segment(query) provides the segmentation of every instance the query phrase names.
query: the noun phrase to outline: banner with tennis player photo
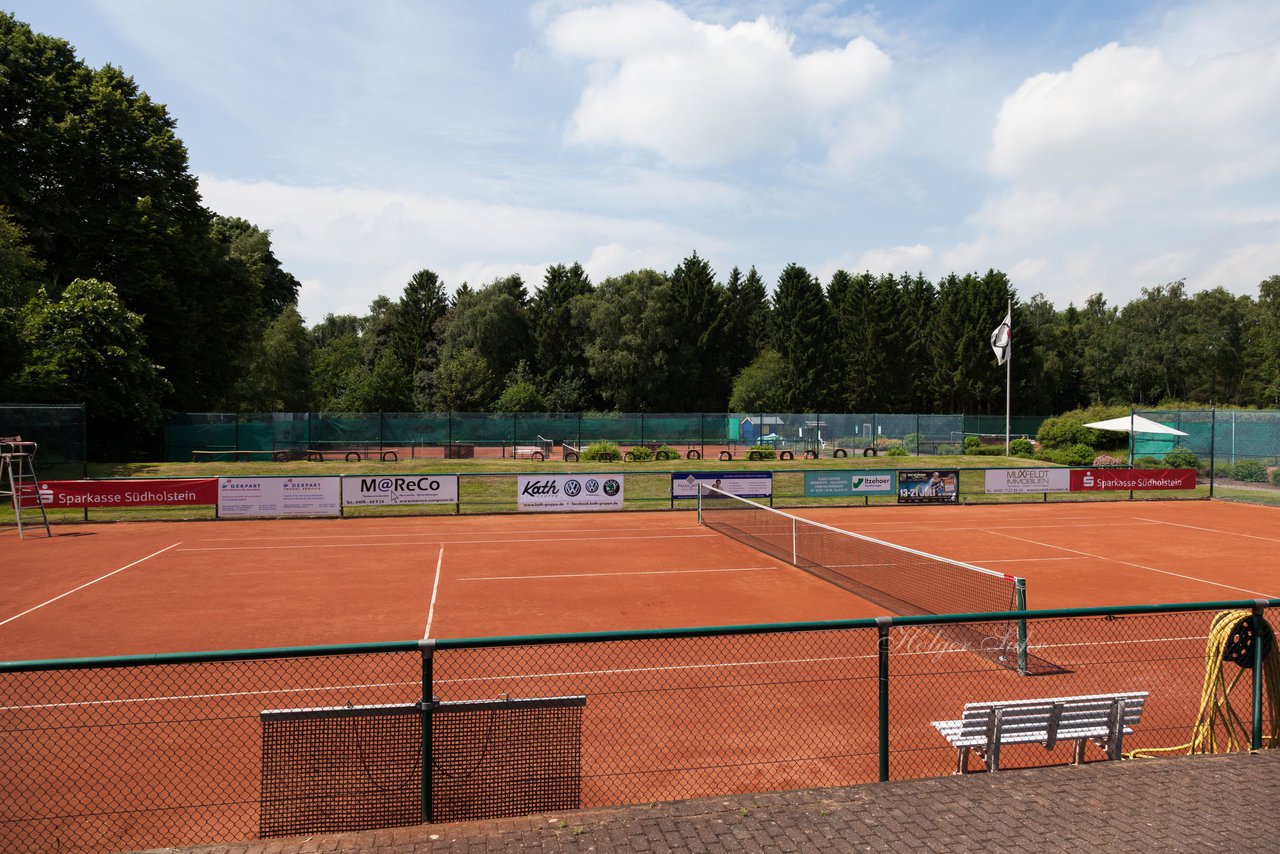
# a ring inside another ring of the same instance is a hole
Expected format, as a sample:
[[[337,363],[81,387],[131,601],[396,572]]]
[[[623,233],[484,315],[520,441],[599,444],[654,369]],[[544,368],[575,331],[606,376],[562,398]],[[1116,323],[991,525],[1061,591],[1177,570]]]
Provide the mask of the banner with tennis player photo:
[[[959,495],[959,470],[899,470],[898,475],[898,503],[957,503]]]
[[[771,498],[773,491],[772,472],[677,472],[672,474],[672,499],[696,499],[698,495],[698,484],[701,483],[727,493],[746,498]]]

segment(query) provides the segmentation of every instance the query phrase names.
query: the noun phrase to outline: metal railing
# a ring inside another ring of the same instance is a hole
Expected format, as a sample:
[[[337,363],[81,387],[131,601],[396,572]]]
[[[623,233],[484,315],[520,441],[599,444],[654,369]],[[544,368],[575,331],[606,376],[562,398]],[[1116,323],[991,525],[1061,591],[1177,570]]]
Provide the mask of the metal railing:
[[[1125,739],[1126,753],[1188,752],[1206,725],[1221,750],[1277,746],[1277,644],[1241,642],[1273,634],[1280,619],[1280,599],[1024,612],[1028,652],[1049,664],[1032,677],[995,663],[943,627],[964,623],[967,637],[1008,627],[1009,613],[389,643],[0,663],[0,850],[113,850],[228,841],[272,834],[283,811],[293,832],[332,832],[379,814],[398,825],[474,814],[511,814],[542,803],[588,807],[944,775],[956,766],[956,750],[933,724],[957,718],[967,703],[1146,691],[1145,713]],[[1002,768],[1069,763],[1073,745],[1006,744]],[[1211,625],[1225,611],[1236,646],[1213,655]],[[1205,704],[1210,684],[1231,686]],[[1225,713],[1204,722],[1205,708]],[[520,717],[556,713],[555,721]]]

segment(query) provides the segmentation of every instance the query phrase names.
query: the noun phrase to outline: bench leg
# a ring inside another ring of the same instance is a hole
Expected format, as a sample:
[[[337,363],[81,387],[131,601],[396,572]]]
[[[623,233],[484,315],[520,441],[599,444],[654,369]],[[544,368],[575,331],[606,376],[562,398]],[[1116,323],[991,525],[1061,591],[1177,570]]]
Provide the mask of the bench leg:
[[[1075,749],[1074,747],[1072,765],[1079,765],[1084,762],[1086,745],[1089,740],[1086,738],[1076,740]]]
[[[968,770],[968,760],[971,747],[960,747],[958,750],[958,759],[955,773],[962,775],[967,774]]]

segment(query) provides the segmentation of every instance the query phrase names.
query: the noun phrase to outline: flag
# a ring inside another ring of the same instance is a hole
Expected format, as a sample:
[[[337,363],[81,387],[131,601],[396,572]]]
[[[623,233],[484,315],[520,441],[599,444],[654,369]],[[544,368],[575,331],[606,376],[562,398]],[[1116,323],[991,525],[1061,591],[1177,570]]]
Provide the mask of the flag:
[[[1011,356],[1011,314],[1007,314],[1004,320],[991,334],[990,343],[1000,365],[1004,364]]]

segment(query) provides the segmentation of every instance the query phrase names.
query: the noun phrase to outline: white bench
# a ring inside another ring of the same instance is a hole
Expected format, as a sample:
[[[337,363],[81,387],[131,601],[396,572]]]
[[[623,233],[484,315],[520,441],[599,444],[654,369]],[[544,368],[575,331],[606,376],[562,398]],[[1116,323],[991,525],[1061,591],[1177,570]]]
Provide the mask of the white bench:
[[[527,458],[536,461],[543,461],[546,457],[545,449],[541,446],[514,446],[513,452],[513,457],[517,459],[522,458]]]
[[[932,722],[933,726],[958,750],[956,773],[966,774],[970,751],[976,751],[990,772],[999,770],[1001,744],[1040,743],[1051,751],[1059,741],[1076,741],[1073,764],[1083,762],[1086,743],[1091,740],[1098,744],[1110,759],[1120,759],[1124,737],[1139,721],[1149,692],[1124,693],[1024,700],[967,703],[960,720]]]

